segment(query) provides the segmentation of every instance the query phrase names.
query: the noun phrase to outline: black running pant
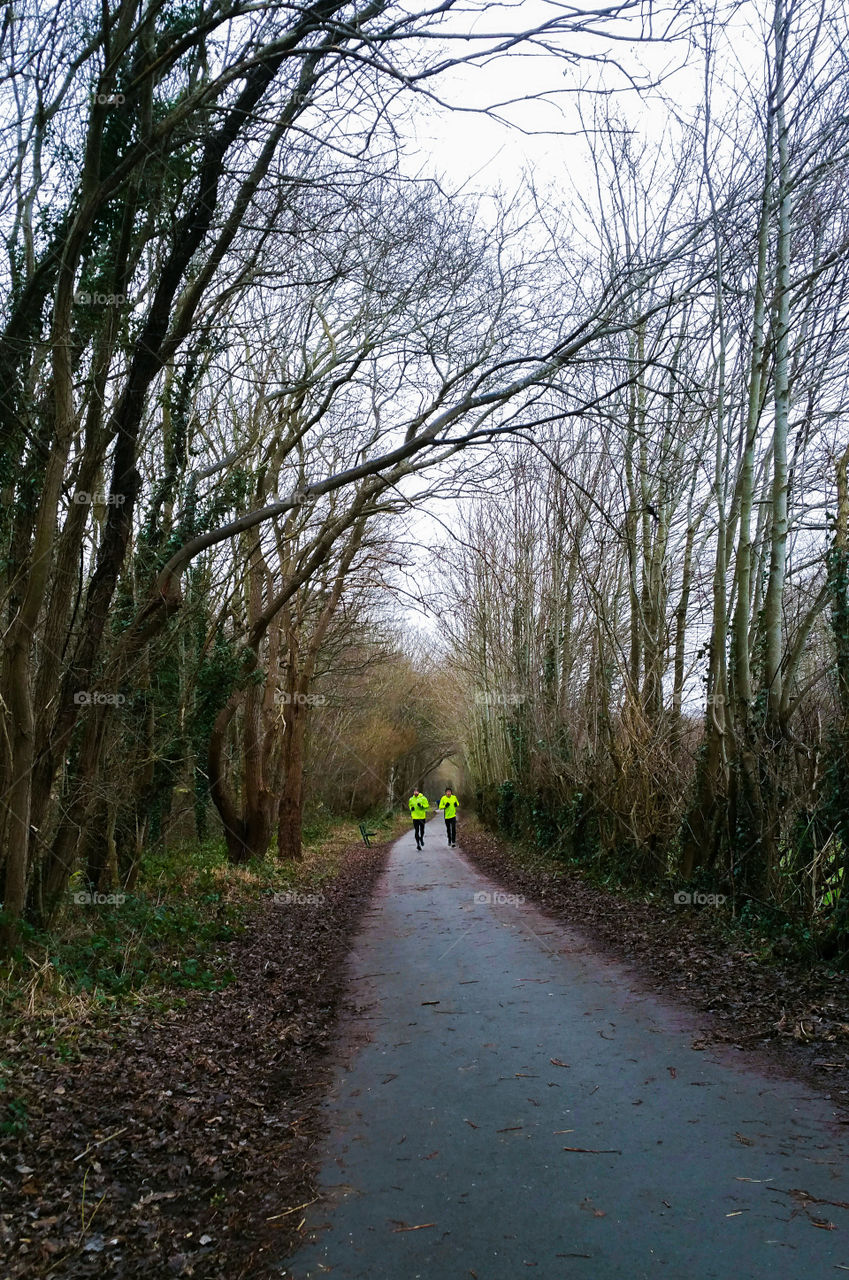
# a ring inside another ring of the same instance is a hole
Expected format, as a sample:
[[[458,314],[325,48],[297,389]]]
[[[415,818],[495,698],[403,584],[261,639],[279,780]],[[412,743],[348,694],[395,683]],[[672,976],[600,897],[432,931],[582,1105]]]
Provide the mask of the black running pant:
[[[456,844],[456,817],[448,818],[447,816],[445,820],[448,840],[451,844]]]
[[[422,842],[424,837],[425,823],[425,819],[413,819],[414,829],[417,844],[418,843]]]

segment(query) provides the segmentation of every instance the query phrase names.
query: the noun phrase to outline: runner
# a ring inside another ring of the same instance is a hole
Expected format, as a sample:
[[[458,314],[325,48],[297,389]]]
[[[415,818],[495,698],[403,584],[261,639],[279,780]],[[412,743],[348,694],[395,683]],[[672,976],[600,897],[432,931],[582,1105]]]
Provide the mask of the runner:
[[[456,847],[456,812],[459,805],[458,797],[453,793],[451,788],[446,785],[445,792],[439,801],[439,809],[444,811],[448,844],[452,847]]]
[[[429,801],[418,788],[415,788],[409,800],[409,807],[414,827],[417,848],[421,849],[423,845],[425,826]]]

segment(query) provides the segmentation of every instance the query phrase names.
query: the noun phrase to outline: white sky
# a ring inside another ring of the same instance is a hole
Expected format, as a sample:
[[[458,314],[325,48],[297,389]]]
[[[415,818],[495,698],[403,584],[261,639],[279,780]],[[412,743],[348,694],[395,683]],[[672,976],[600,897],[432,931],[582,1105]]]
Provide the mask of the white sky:
[[[687,38],[665,43],[584,41],[584,49],[599,51],[606,47],[641,87],[636,89],[619,69],[590,61],[575,67],[553,55],[512,53],[484,67],[458,67],[433,82],[433,90],[449,107],[423,101],[412,122],[405,164],[406,172],[437,176],[450,189],[462,187],[470,193],[518,190],[525,174],[568,201],[572,187],[589,193],[594,183],[577,105],[590,120],[596,91],[602,88],[638,135],[655,142],[661,140],[673,113],[691,119],[701,107],[704,93],[704,56]],[[762,74],[764,22],[769,7],[761,0],[737,6],[717,36],[713,112],[720,115],[746,78],[756,83]],[[456,503],[437,500],[409,517],[409,535],[421,544],[415,582],[428,581],[435,562],[429,548],[447,542],[445,526],[456,514]],[[432,574],[434,590],[422,612],[411,604],[401,610],[407,626],[427,637],[438,638],[439,574]],[[524,0],[522,19],[528,26],[545,10],[541,5]],[[509,99],[517,100],[499,111],[502,121],[486,108]],[[513,6],[507,18],[515,25],[517,9]],[[632,21],[633,32],[639,32],[639,15]],[[553,94],[548,102],[539,97],[545,90]]]
[[[682,15],[677,39],[662,41],[579,39],[568,42],[570,48],[592,53],[606,51],[622,68],[589,60],[576,65],[553,54],[513,52],[486,65],[456,67],[428,85],[447,106],[423,102],[414,123],[407,169],[444,176],[449,184],[469,184],[472,190],[514,187],[524,169],[557,187],[567,186],[584,149],[577,105],[589,119],[593,98],[599,91],[613,100],[638,133],[649,138],[660,138],[668,121],[670,105],[687,117],[697,110],[703,98],[703,56],[686,37]],[[768,6],[760,0],[731,7],[717,39],[716,69],[726,84],[725,94],[717,85],[719,110],[723,98],[738,91],[741,77],[758,77],[763,57],[763,26]],[[528,26],[549,12],[545,5],[525,0],[509,8],[502,25],[517,24],[517,13]],[[639,14],[611,31],[640,33]],[[494,104],[509,102],[497,111],[505,123],[485,113]]]
[[[578,84],[617,86],[619,105],[636,127],[660,134],[668,117],[656,93],[644,103],[619,71],[590,62],[577,68],[552,55],[514,52],[485,66],[461,66],[440,77],[431,87],[449,107],[423,99],[410,128],[404,168],[408,173],[435,176],[449,188],[485,195],[489,191],[515,192],[526,174],[565,197],[573,185],[589,183],[591,173],[574,91]],[[415,582],[428,581],[433,562],[429,547],[447,542],[445,523],[452,524],[457,503],[432,499],[428,508],[409,515],[409,535],[421,544]],[[674,45],[617,44],[613,53],[643,81],[664,77],[687,61],[687,45],[680,41]],[[698,75],[686,67],[664,83],[664,92],[673,92],[678,100],[688,95],[694,108],[702,93]],[[435,639],[440,629],[437,615],[426,606],[424,612],[411,604],[401,610],[405,625]],[[541,6],[526,3],[528,26]],[[582,110],[590,113],[593,95],[581,95]],[[509,98],[517,101],[495,112],[486,109]],[[438,608],[441,603],[436,590],[428,603]],[[537,97],[545,89],[553,93],[550,102]],[[515,8],[508,19],[516,22]]]

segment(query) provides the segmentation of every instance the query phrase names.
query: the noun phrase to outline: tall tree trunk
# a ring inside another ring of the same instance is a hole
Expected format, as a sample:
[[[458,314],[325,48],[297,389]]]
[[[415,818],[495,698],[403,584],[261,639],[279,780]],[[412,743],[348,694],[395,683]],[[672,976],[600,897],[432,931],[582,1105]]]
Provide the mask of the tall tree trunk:
[[[285,773],[278,809],[278,857],[283,860],[299,860],[302,856],[303,792],[304,747],[307,719],[307,707],[296,697],[287,709],[287,716],[283,753]]]
[[[731,637],[732,655],[730,689],[732,703],[728,726],[733,728],[733,765],[730,802],[732,819],[730,823],[736,879],[743,888],[758,886],[764,866],[763,838],[766,826],[758,763],[759,735],[753,721],[753,697],[750,650],[752,592],[753,543],[751,526],[754,501],[754,462],[765,380],[766,342],[765,325],[769,236],[773,202],[774,102],[770,103],[767,118],[765,173],[759,225],[747,409],[741,466],[736,495],[738,532],[735,571],[736,598]]]

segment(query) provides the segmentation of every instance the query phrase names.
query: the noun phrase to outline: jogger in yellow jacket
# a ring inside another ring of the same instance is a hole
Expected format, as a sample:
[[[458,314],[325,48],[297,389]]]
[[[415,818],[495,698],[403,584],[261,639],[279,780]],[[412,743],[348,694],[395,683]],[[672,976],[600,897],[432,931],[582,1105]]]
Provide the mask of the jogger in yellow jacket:
[[[429,801],[419,789],[415,788],[413,793],[409,800],[409,807],[414,827],[417,848],[421,849],[423,845],[425,824],[429,807]]]
[[[439,809],[444,812],[449,847],[456,847],[456,812],[459,805],[458,797],[453,793],[451,788],[446,786],[445,791],[439,802]]]

